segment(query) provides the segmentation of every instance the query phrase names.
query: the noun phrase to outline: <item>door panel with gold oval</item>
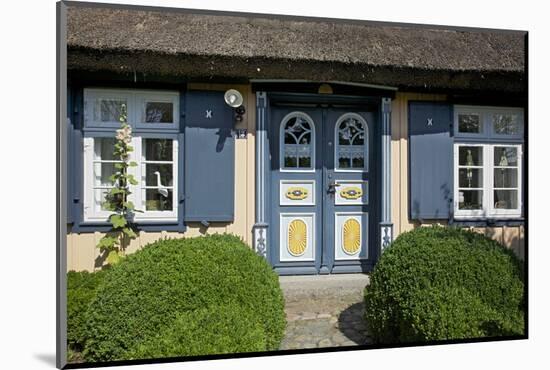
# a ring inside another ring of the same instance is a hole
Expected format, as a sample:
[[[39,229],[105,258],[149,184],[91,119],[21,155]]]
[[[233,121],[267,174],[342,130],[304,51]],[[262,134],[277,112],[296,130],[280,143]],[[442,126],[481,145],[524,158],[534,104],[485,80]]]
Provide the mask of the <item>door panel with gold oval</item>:
[[[314,259],[314,244],[315,238],[314,227],[315,213],[287,213],[281,214],[280,225],[280,239],[281,243],[280,250],[280,257],[281,261],[308,261]]]
[[[334,232],[335,236],[334,244],[335,254],[335,259],[338,260],[363,259],[367,257],[361,252],[366,250],[365,246],[367,241],[367,234],[365,231],[365,225],[368,225],[367,218],[368,217],[367,213],[339,212],[335,214],[335,228]]]

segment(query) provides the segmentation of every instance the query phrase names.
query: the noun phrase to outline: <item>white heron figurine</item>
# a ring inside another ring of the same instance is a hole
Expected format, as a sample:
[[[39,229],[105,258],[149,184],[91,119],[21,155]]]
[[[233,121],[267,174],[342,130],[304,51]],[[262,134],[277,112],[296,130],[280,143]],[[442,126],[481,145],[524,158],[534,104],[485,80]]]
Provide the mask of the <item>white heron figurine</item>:
[[[161,180],[160,173],[159,171],[155,171],[154,174],[156,175],[157,179],[157,184],[158,190],[157,188],[158,193],[165,197],[166,198],[168,197],[169,193],[167,188],[161,184]]]

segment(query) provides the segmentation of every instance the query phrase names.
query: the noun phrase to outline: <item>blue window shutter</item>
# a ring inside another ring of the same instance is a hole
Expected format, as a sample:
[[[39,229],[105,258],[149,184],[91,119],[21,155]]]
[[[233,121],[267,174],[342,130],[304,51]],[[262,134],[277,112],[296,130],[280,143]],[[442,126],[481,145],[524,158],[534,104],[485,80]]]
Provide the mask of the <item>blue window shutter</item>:
[[[424,219],[449,219],[451,214],[453,191],[453,148],[452,127],[452,106],[446,103],[426,102],[409,102],[409,109],[409,214],[410,218],[415,220]]]
[[[230,222],[234,220],[234,195],[235,159],[234,138],[232,131],[234,124],[234,112],[224,101],[223,92],[211,91],[188,91],[186,95],[185,110],[185,175],[185,221]]]

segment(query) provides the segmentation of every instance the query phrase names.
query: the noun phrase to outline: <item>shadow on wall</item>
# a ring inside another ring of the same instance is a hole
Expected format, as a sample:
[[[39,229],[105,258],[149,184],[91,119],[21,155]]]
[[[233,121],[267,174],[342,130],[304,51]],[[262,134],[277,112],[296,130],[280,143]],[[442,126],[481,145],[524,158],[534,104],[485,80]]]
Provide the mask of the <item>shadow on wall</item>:
[[[166,237],[170,238],[204,236],[209,234],[222,233],[226,232],[231,223],[227,222],[214,222],[210,223],[190,222],[191,223],[186,223],[187,229],[185,233],[178,233],[177,236],[172,233]],[[156,232],[145,232],[143,231],[139,232],[139,225],[138,228],[138,236],[136,239],[139,247],[127,253],[130,254],[142,248],[147,245],[163,238],[160,231]],[[105,266],[108,253],[104,252],[100,252],[94,261],[94,268],[99,269]],[[146,243],[139,239],[142,236],[146,236],[150,234],[157,235],[159,236],[152,240],[148,237]]]
[[[442,212],[441,212],[440,208],[446,208],[443,213],[446,215],[450,213],[450,208],[452,204],[452,192],[449,184],[445,183],[440,186],[441,198],[445,201],[441,204],[433,203],[426,205],[429,210],[430,206],[432,208],[431,212],[434,218],[438,218]],[[416,218],[421,216],[418,216],[424,213],[421,210],[421,205],[417,198],[412,201],[411,217]],[[431,200],[438,198],[430,197]]]

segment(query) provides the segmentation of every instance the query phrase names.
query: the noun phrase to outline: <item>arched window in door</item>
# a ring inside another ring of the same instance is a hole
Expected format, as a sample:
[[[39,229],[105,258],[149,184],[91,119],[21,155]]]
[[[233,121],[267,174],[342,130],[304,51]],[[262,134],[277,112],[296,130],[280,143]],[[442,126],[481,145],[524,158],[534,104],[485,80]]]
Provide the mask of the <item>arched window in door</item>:
[[[280,168],[284,170],[313,170],[315,161],[315,132],[313,120],[306,114],[302,112],[292,112],[285,116],[281,122],[280,131]]]
[[[335,169],[342,171],[368,171],[368,128],[367,123],[363,117],[355,113],[346,113],[339,118],[335,127]]]

